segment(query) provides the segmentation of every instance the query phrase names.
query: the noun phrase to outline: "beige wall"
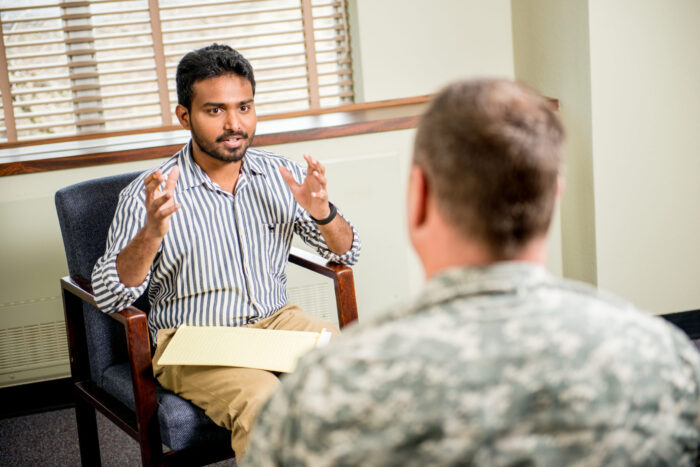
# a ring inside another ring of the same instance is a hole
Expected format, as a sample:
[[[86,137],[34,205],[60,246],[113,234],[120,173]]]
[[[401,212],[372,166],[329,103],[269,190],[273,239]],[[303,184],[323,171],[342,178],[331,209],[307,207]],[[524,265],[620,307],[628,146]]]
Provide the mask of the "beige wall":
[[[450,80],[476,75],[513,76],[510,0],[434,0],[430,2],[419,0],[349,0],[354,65],[359,72],[354,76],[360,100],[370,101],[434,93]]]
[[[567,147],[565,163],[565,187],[561,202],[561,225],[553,224],[550,246],[554,246],[559,239],[562,250],[562,271],[565,276],[595,284],[597,279],[596,273],[595,222],[594,216],[592,158],[591,138],[592,134],[588,18],[587,2],[579,0],[512,0],[512,6],[515,74],[516,78],[530,85],[545,95],[559,99],[561,115],[567,128]]]
[[[618,0],[610,2],[591,0],[589,4],[591,40],[591,77],[598,283],[602,287],[632,298],[638,304],[654,312],[668,312],[700,308],[700,217],[698,213],[700,158],[700,2],[693,0]]]
[[[695,179],[700,170],[700,47],[700,3],[693,0],[666,1],[662,0],[512,0],[515,76],[562,100],[561,111],[570,132],[567,169],[568,188],[562,204],[563,259],[565,275],[586,280],[626,298],[656,314],[700,308],[700,289],[696,285],[700,272],[700,216],[696,215],[700,186]]]

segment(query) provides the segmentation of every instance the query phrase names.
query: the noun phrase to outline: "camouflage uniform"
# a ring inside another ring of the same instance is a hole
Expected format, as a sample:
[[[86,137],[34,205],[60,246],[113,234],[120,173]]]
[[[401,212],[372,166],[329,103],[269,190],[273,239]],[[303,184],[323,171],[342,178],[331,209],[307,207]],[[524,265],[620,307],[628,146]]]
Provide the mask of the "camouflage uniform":
[[[349,330],[328,347],[305,356],[296,372],[283,378],[281,388],[267,404],[254,429],[249,450],[241,465],[375,466],[500,465],[585,466],[616,465],[693,465],[700,436],[700,355],[684,334],[661,319],[636,310],[630,305],[583,284],[557,279],[540,266],[513,262],[478,268],[451,269],[432,279],[414,303]]]

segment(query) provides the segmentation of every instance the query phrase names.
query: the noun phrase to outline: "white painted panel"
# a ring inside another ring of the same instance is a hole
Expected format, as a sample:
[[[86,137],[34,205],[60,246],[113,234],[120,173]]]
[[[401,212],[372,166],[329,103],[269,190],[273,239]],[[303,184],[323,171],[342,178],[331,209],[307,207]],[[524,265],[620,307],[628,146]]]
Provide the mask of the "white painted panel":
[[[666,313],[700,308],[700,240],[700,217],[698,213],[700,160],[700,46],[700,3],[696,0],[649,0],[642,2],[631,0],[619,0],[612,2],[590,2],[591,69],[593,123],[593,151],[598,285],[630,299],[638,305],[655,313]]]

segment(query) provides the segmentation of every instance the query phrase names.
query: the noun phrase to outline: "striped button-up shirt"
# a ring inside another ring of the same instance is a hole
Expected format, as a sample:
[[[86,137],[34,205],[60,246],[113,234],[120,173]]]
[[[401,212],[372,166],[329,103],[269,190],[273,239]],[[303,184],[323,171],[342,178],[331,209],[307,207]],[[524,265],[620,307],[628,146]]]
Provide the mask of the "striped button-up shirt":
[[[279,166],[286,166],[300,183],[305,176],[305,169],[284,157],[256,148],[250,148],[245,155],[234,194],[226,192],[207,175],[192,159],[190,143],[159,167],[166,176],[175,165],[179,165],[180,175],[174,191],[174,201],[182,206],[170,218],[170,228],[143,283],[135,287],[126,287],[120,281],[116,266],[116,258],[146,222],[144,179],[150,172],[142,174],[121,192],[114,219],[109,231],[105,253],[97,262],[92,273],[92,283],[98,307],[105,312],[116,312],[131,304],[148,289],[150,305],[149,328],[154,342],[158,330],[178,327],[183,324],[199,326],[238,326],[269,317],[287,303],[286,278],[285,270],[294,232],[326,259],[350,265],[357,261],[360,251],[360,240],[352,223],[353,241],[351,249],[343,255],[336,255],[329,250],[317,226],[308,213],[297,203],[279,172]]]

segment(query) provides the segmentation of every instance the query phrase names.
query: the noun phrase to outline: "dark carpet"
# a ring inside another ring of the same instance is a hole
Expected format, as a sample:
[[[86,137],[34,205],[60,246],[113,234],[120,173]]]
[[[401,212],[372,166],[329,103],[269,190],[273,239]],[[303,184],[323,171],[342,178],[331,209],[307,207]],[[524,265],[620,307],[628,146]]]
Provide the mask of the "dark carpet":
[[[9,418],[0,419],[0,466],[33,466],[81,466],[74,408],[68,408]],[[141,459],[137,442],[120,430],[105,417],[98,412],[97,417],[102,465],[120,467],[141,466]],[[236,466],[235,460],[231,459],[214,464],[214,466]]]

